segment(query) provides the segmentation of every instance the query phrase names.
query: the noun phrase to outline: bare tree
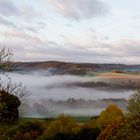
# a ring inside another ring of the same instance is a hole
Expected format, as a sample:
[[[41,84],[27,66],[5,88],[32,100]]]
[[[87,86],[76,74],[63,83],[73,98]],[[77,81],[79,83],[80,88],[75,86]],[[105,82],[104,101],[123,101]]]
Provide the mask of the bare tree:
[[[2,48],[0,51],[0,73],[5,75],[7,78],[8,79],[6,83],[2,81],[1,77],[0,80],[0,91],[4,91],[10,94],[12,94],[16,96],[20,99],[28,95],[29,95],[29,93],[26,88],[26,87],[23,86],[22,83],[17,84],[12,82],[11,77],[5,73],[8,72],[12,70],[14,66],[13,59],[13,54],[11,49]]]
[[[12,123],[18,120],[19,116],[19,109],[18,109],[21,104],[21,100],[23,102],[22,98],[30,94],[29,93],[27,90],[21,83],[17,84],[12,82],[10,75],[7,75],[6,71],[7,72],[11,71],[13,67],[13,60],[12,55],[13,57],[12,51],[9,49],[2,48],[0,51],[0,75],[1,73],[0,80],[0,123]],[[6,77],[6,80],[2,78]],[[5,75],[2,75],[3,74]]]
[[[16,96],[21,100],[23,97],[27,97],[30,93],[29,92],[26,88],[25,85],[24,87],[22,83],[18,83],[17,85],[17,83],[13,83],[10,77],[6,77],[8,78],[8,82],[5,82],[5,83],[1,81],[0,82],[0,91],[4,91],[10,94],[12,94]]]
[[[3,48],[0,50],[0,71],[1,73],[5,73],[6,71],[10,71],[12,69],[13,65],[12,61],[13,63],[13,54],[11,49],[7,49]]]
[[[135,91],[137,92],[134,92],[134,94],[130,96],[129,100],[128,101],[127,109],[129,114],[132,115],[136,115],[140,116],[140,88]]]

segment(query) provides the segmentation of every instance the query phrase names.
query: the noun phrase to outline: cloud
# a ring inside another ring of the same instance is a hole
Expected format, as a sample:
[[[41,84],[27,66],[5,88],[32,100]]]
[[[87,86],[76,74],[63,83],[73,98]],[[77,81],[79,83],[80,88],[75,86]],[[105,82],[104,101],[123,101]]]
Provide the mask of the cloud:
[[[116,43],[114,45],[114,50],[117,54],[117,51],[119,55],[120,53],[120,56],[124,56],[124,55],[128,57],[132,57],[130,56],[136,57],[140,57],[140,40],[128,39],[122,39],[120,40]]]
[[[12,14],[13,15],[17,15],[18,12],[19,14],[19,11],[17,7],[15,6],[11,0],[0,0],[0,13],[5,16],[8,16]]]
[[[32,18],[37,16],[37,15],[39,16],[40,14],[35,11],[33,7],[28,5],[28,4],[17,5],[13,2],[15,1],[9,0],[0,0],[0,15],[7,17],[17,17],[21,18],[19,17],[25,18],[29,18],[27,19]]]
[[[0,37],[3,38],[4,35],[4,41],[0,44],[3,44],[0,46],[5,46],[14,50],[15,58],[18,61],[36,61],[55,60],[62,61],[81,62],[102,63],[128,63],[130,64],[139,63],[140,55],[140,40],[128,39],[122,39],[111,43],[107,42],[103,42],[102,40],[98,39],[98,37],[92,40],[92,42],[85,44],[78,44],[80,43],[72,40],[71,41],[71,42],[66,40],[64,44],[58,44],[58,42],[52,41],[48,41],[42,40],[39,36],[33,35],[23,31],[14,29],[13,30],[9,30],[2,33],[0,33]]]
[[[7,30],[11,31],[11,29],[21,30],[24,31],[28,31],[34,33],[38,33],[40,29],[44,28],[41,26],[39,25],[41,24],[35,24],[34,26],[29,24],[27,25],[21,24],[19,23],[17,24],[10,20],[8,20],[8,19],[1,16],[0,17],[0,25],[1,27],[4,26],[8,29]]]
[[[99,16],[103,16],[107,14],[105,13],[108,13],[108,9],[105,3],[99,0],[48,0],[50,4],[56,11],[57,12],[66,17],[71,18],[77,20],[83,19],[86,18],[86,19],[95,17]]]
[[[0,16],[0,25],[2,25],[10,27],[17,27],[14,23]]]
[[[18,29],[24,31],[32,32],[32,33],[36,34],[38,33],[40,29],[45,28],[46,24],[45,23],[41,21],[41,13],[39,11],[35,10],[35,8],[34,6],[29,4],[28,1],[23,2],[23,1],[20,3],[16,3],[16,1],[12,0],[0,0],[0,25],[1,29],[5,29],[3,27],[4,25],[7,29],[5,30],[10,30],[12,28]]]

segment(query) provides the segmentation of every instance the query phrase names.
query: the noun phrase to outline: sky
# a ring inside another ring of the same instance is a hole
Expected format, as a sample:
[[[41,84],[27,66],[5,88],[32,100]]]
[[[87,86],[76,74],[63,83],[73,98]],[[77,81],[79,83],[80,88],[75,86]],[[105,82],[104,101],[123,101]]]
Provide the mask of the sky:
[[[135,64],[140,64],[140,7],[140,0],[0,0],[0,47],[8,48],[13,50],[14,56],[14,61],[48,61],[53,60],[71,62],[77,62],[84,63],[82,62],[97,63],[112,63]]]

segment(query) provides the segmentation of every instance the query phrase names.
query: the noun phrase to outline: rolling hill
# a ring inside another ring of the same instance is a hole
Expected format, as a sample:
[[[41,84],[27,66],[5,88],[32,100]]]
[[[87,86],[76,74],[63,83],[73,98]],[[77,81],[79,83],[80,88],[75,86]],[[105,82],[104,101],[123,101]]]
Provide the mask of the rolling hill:
[[[54,74],[72,74],[79,75],[87,73],[85,72],[89,72],[96,71],[94,72],[101,71],[106,71],[129,72],[139,72],[140,70],[140,65],[133,65],[115,64],[107,64],[85,63],[72,63],[68,62],[50,61],[45,61],[43,62],[14,62],[14,66],[13,70],[16,71],[23,71],[27,72],[31,71],[48,70],[52,72]]]

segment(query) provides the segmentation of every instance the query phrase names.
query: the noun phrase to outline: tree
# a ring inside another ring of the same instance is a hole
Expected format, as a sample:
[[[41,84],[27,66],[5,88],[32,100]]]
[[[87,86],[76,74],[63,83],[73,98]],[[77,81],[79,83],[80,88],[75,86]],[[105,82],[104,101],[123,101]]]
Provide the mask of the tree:
[[[46,136],[48,137],[52,137],[59,134],[67,134],[65,135],[72,133],[77,133],[80,129],[76,122],[71,118],[63,115],[62,115],[58,117],[55,121],[50,124],[45,132]]]
[[[101,129],[105,129],[107,126],[109,124],[114,120],[118,118],[119,118],[123,117],[123,113],[121,109],[119,108],[114,104],[110,104],[105,110],[101,112],[98,120],[98,123]]]
[[[0,81],[0,91],[4,91],[10,94],[17,96],[19,100],[20,99],[21,101],[22,98],[29,95],[29,93],[25,86],[22,85],[22,83],[18,83],[17,85],[17,83],[13,83],[10,77],[8,76],[6,76],[7,80],[7,82],[6,83],[2,81]]]
[[[11,70],[13,66],[12,59],[13,54],[11,49],[7,49],[3,48],[0,50],[0,71],[1,73],[5,73],[6,71],[10,71]]]
[[[11,123],[15,122],[18,118],[19,117],[18,108],[19,107],[21,103],[17,96],[7,93],[9,92],[4,91],[0,91],[0,122],[3,123]]]
[[[24,86],[21,85],[23,84],[16,84],[11,82],[11,78],[4,73],[11,70],[13,66],[12,59],[12,55],[13,55],[11,50],[3,48],[0,52],[0,73],[5,75],[8,80],[7,84],[0,79],[0,122],[3,123],[10,123],[14,122],[18,119],[19,115],[18,112],[18,108],[20,105],[21,104],[20,99],[26,95],[28,95],[28,92]]]
[[[107,126],[107,128],[102,131],[97,139],[98,140],[139,140],[140,138],[140,117],[138,116],[133,116],[129,117],[126,117],[119,119],[116,120],[111,123]]]
[[[45,135],[42,136],[37,139],[39,140],[96,140],[97,137],[100,133],[100,129],[96,127],[93,127],[88,124],[85,124],[81,125],[80,123],[80,125],[75,122],[69,117],[67,117],[63,115],[64,116],[61,116],[56,120],[60,122],[56,124],[56,121],[51,123],[52,124],[48,126],[47,131],[45,131]],[[52,126],[53,123],[53,128]]]
[[[130,99],[128,101],[128,107],[127,105],[128,114],[133,115],[139,115],[140,117],[140,89],[138,89],[131,97],[130,95]]]

